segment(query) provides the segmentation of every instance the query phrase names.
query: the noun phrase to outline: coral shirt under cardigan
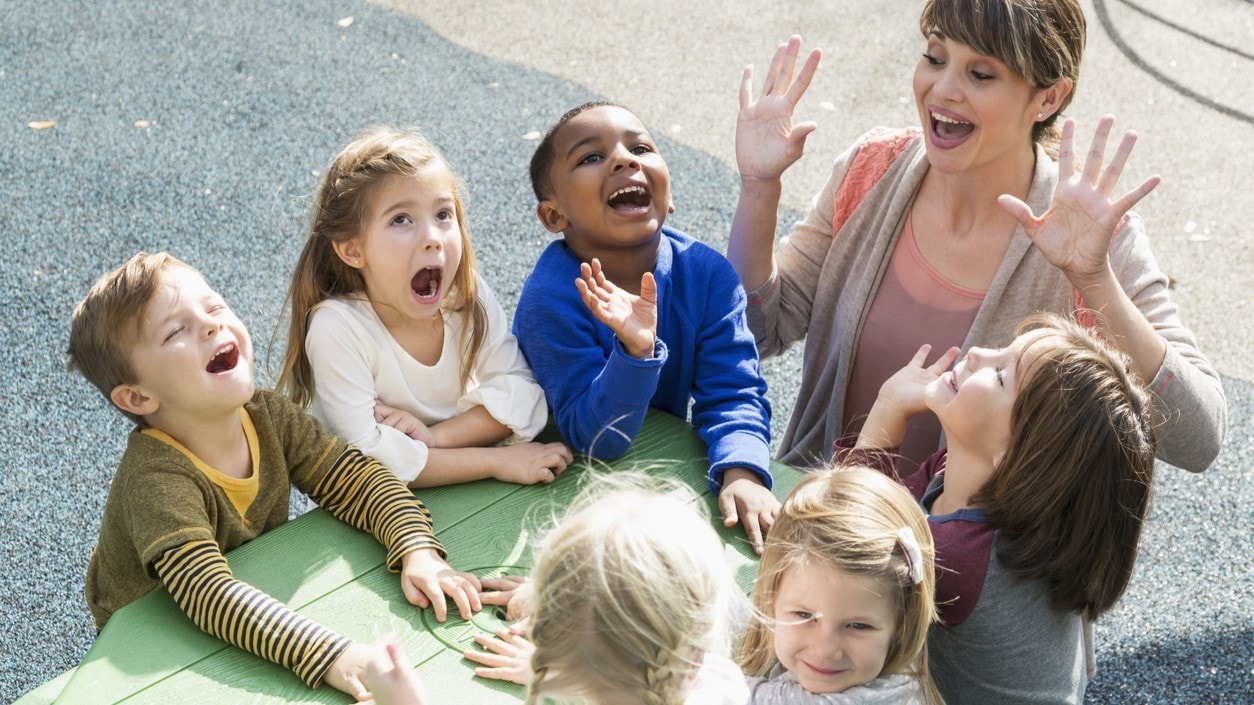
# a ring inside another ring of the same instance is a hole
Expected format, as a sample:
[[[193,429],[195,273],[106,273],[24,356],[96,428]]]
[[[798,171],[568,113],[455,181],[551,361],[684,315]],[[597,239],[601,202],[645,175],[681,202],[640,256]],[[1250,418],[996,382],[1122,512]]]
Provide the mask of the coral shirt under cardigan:
[[[834,442],[842,436],[844,401],[862,327],[922,178],[929,167],[919,131],[880,129],[869,133],[836,161],[829,181],[776,256],[776,270],[761,287],[749,293],[748,319],[762,357],[779,354],[792,344],[806,337],[800,391],[778,454],[783,461],[798,466],[818,466],[831,459]],[[1182,324],[1168,289],[1168,279],[1155,260],[1140,217],[1130,212],[1110,248],[1110,266],[1129,297],[1168,345],[1163,363],[1149,385],[1162,422],[1158,429],[1158,458],[1191,471],[1204,471],[1217,456],[1226,431],[1226,403],[1219,377],[1197,347],[1193,333]],[[1062,271],[1050,264],[1018,227],[962,346],[964,354],[971,346],[996,347],[1009,343],[1016,325],[1028,315],[1041,310],[1067,314],[1074,310],[1071,285]],[[832,228],[838,193],[859,150],[875,148],[892,156],[892,162],[860,201],[852,205],[837,235]],[[1033,180],[1026,201],[1037,214],[1048,209],[1058,176],[1058,167],[1038,145]]]
[[[772,485],[769,469],[770,409],[754,343],[745,321],[745,295],[737,275],[722,254],[678,230],[662,228],[654,274],[658,289],[657,342],[653,359],[641,360],[627,354],[610,328],[596,320],[584,304],[574,283],[580,275],[580,262],[562,239],[551,243],[541,255],[522,292],[515,315],[514,333],[546,396],[563,437],[580,452],[595,457],[618,457],[628,450],[650,405],[685,419],[692,401],[692,423],[708,447],[710,491],[718,495],[725,470],[739,466],[756,472],[768,490]]]

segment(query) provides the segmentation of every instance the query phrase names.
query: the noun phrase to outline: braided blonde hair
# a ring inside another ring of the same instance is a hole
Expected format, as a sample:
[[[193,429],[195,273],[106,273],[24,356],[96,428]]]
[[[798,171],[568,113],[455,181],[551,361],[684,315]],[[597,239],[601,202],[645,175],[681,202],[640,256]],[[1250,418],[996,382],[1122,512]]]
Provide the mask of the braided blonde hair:
[[[533,574],[536,606],[528,634],[535,645],[527,704],[537,704],[544,698],[578,697],[598,702],[610,693],[652,705],[678,705],[684,698],[686,682],[707,651],[726,652],[728,645],[726,622],[739,593],[723,558],[723,546],[690,489],[683,485],[633,474],[600,477],[572,506],[576,507],[542,543]]]

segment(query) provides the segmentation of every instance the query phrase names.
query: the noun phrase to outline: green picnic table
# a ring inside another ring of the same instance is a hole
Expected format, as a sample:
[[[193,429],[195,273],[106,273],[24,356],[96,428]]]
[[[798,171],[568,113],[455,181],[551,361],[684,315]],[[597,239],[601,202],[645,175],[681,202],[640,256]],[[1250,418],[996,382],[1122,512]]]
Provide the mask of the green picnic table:
[[[473,664],[460,656],[477,632],[494,632],[506,623],[498,610],[490,606],[465,622],[453,610],[445,624],[436,623],[432,612],[409,605],[401,592],[398,577],[384,567],[385,550],[372,536],[346,525],[317,508],[229,553],[228,560],[235,575],[325,626],[366,644],[393,633],[408,654],[435,703],[517,704],[525,694],[521,686],[473,677]],[[352,698],[326,686],[312,691],[288,671],[204,633],[183,614],[163,588],[118,611],[98,637],[79,666],[23,696],[15,705],[145,703],[168,705],[214,703],[350,703]],[[485,481],[418,492],[434,517],[436,530],[455,567],[484,577],[528,573],[538,532],[546,529],[549,518],[574,498],[584,474],[629,469],[676,477],[696,490],[724,542],[724,555],[742,589],[750,590],[758,563],[741,527],[723,528],[706,481],[706,449],[690,425],[671,415],[651,409],[629,454],[610,462],[581,458],[551,485],[524,486]],[[796,470],[774,462],[775,494],[782,498],[801,476]],[[558,438],[551,425],[542,438]]]

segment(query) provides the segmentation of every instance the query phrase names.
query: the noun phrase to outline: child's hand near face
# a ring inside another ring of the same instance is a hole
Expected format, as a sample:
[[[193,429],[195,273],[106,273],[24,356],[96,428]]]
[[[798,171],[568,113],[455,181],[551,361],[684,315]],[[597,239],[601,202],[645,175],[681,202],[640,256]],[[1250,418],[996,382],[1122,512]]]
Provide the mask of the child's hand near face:
[[[628,353],[639,359],[652,359],[655,343],[658,319],[657,294],[656,282],[651,272],[647,272],[641,277],[639,297],[620,288],[605,277],[599,260],[594,258],[591,263],[581,263],[581,278],[576,280],[576,285],[586,306],[598,320],[612,329]]]
[[[724,525],[730,527],[741,521],[755,553],[762,554],[765,535],[773,524],[781,505],[779,501],[763,484],[755,473],[743,468],[732,468],[725,471],[723,485],[718,498],[718,506],[724,521]]]
[[[421,548],[402,555],[401,581],[403,593],[408,601],[422,608],[433,607],[437,621],[444,622],[447,615],[445,596],[451,597],[457,606],[461,618],[467,620],[483,606],[478,596],[482,586],[478,578],[472,574],[455,571],[433,548]]]
[[[909,418],[927,410],[925,399],[925,389],[953,365],[959,353],[959,348],[953,346],[930,365],[924,365],[931,350],[931,344],[923,344],[907,364],[884,382],[864,424],[857,443],[858,447],[889,447],[901,442]]]
[[[370,657],[360,678],[369,692],[370,701],[378,705],[421,705],[426,700],[423,690],[407,657],[391,637],[383,637],[370,652]]]
[[[527,639],[508,628],[498,630],[495,637],[487,634],[478,634],[474,637],[476,642],[488,649],[488,651],[468,650],[464,652],[464,658],[482,665],[475,668],[475,674],[480,677],[508,681],[527,686],[532,680],[534,675],[531,669],[531,659],[536,647]]]

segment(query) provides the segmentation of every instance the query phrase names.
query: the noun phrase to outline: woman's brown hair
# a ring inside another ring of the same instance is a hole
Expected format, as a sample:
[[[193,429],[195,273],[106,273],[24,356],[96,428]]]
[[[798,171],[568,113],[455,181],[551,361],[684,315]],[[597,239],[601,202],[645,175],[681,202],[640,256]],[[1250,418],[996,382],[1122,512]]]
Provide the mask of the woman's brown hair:
[[[920,16],[920,29],[925,37],[935,30],[979,53],[996,58],[1036,89],[1048,88],[1063,79],[1071,80],[1071,89],[1054,112],[1033,125],[1032,140],[1043,145],[1052,158],[1057,158],[1059,135],[1057,119],[1075,95],[1086,38],[1086,18],[1077,0],[928,0]]]

